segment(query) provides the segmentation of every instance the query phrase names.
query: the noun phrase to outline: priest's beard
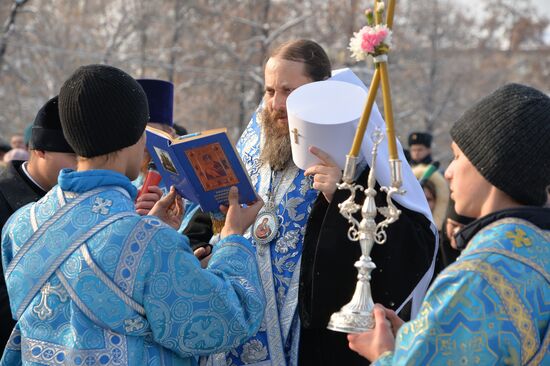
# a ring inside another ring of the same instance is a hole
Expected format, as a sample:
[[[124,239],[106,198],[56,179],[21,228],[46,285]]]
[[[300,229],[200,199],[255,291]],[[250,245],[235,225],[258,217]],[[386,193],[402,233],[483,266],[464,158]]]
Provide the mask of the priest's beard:
[[[287,124],[282,125],[277,122],[277,119],[285,116],[285,112],[277,111],[269,112],[267,108],[263,108],[261,115],[261,124],[263,133],[265,137],[264,144],[261,150],[260,157],[261,162],[269,164],[271,168],[276,171],[283,170],[288,164],[292,156],[289,132]]]

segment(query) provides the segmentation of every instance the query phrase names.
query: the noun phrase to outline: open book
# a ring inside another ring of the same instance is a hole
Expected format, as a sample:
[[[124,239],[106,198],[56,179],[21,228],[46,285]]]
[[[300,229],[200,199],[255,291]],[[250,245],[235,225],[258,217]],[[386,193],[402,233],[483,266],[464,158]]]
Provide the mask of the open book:
[[[146,145],[159,173],[162,177],[162,183],[168,188],[173,184],[181,196],[200,205],[204,212],[218,212],[220,204],[228,205],[228,194],[231,186],[237,186],[239,191],[239,203],[250,203],[256,199],[256,194],[242,162],[234,147],[229,140],[225,128],[209,130],[174,138],[164,131],[147,126],[146,132],[147,136]]]

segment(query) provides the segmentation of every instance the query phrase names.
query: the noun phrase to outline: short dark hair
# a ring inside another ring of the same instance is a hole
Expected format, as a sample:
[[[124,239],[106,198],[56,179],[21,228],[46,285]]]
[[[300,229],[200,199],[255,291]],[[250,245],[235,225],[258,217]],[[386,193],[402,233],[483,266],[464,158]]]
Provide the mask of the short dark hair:
[[[306,75],[314,81],[320,81],[329,78],[331,75],[331,64],[328,56],[322,47],[314,41],[303,39],[285,42],[278,47],[271,53],[270,58],[278,58],[291,61],[304,63]]]

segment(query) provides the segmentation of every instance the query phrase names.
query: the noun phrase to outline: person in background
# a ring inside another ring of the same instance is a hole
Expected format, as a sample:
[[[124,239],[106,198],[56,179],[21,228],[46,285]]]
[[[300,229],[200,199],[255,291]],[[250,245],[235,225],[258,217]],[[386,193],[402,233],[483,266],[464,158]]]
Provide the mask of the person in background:
[[[436,188],[433,182],[429,181],[426,181],[422,186],[427,201],[429,206],[432,213],[433,215],[434,210],[436,207],[437,197],[437,193]]]
[[[428,164],[432,163],[431,150],[432,139],[433,139],[431,134],[426,132],[414,132],[409,135],[408,141],[409,147],[410,163],[412,167],[419,164]]]
[[[47,191],[57,184],[57,178],[61,169],[76,167],[76,157],[73,150],[68,143],[63,134],[58,109],[58,97],[56,96],[45,103],[38,112],[32,125],[32,130],[29,142],[30,156],[28,161],[16,160],[10,162],[5,170],[0,173],[0,230],[9,218],[15,211],[31,202],[36,202],[45,195]],[[15,324],[11,314],[4,276],[0,277],[0,317],[2,324],[0,328],[0,350],[2,352]]]
[[[474,220],[473,218],[464,216],[457,214],[454,208],[454,200],[449,199],[446,216],[441,230],[440,239],[440,244],[437,261],[436,262],[436,274],[440,273],[445,268],[457,259],[463,247],[458,248],[455,236],[462,228],[470,223]]]
[[[154,79],[137,79],[147,96],[150,118],[147,125],[154,128],[159,129],[168,133],[174,137],[188,134],[184,128],[175,125],[173,121],[174,87],[173,83],[164,80]],[[168,191],[157,186],[148,186],[148,192],[144,192],[136,199],[136,211],[142,215],[147,215],[154,205]],[[146,148],[139,177],[132,183],[140,190],[147,175],[152,160]],[[201,260],[205,260],[212,252],[212,245],[201,245],[196,247],[192,245],[195,255]],[[198,205],[185,199],[184,206],[185,217],[178,231],[182,232],[186,226],[190,218],[188,214]]]
[[[156,79],[136,79],[146,93],[150,116],[147,126],[149,126],[164,131],[174,137],[177,136],[173,124],[173,113],[174,85],[168,81]],[[150,193],[158,196],[148,196],[143,198],[144,204],[138,208],[142,214],[146,214],[155,202],[162,197],[163,192],[156,186],[150,189]],[[144,158],[141,167],[139,177],[133,183],[139,190],[142,186],[146,176],[151,158],[148,151],[145,149]]]
[[[419,315],[409,323],[403,323],[395,313],[381,305],[377,304],[374,311],[376,325],[373,331],[348,336],[350,347],[377,365],[447,365],[451,364],[508,365],[550,365],[550,313],[547,308],[550,294],[550,209],[543,207],[547,200],[547,188],[550,183],[550,143],[550,97],[535,89],[521,84],[507,84],[481,100],[461,116],[451,129],[453,160],[444,174],[449,181],[456,213],[477,219],[456,233],[457,247],[464,248],[458,260],[441,272],[429,290]]]
[[[449,190],[448,184],[442,174],[437,169],[439,164],[436,163],[432,164],[417,164],[411,169],[417,178],[425,194],[436,225],[438,230],[441,231],[442,229],[449,200],[450,191]]]
[[[24,139],[22,135],[16,134],[18,135],[13,135],[10,140],[10,145],[12,149],[26,149],[25,142],[24,144]]]

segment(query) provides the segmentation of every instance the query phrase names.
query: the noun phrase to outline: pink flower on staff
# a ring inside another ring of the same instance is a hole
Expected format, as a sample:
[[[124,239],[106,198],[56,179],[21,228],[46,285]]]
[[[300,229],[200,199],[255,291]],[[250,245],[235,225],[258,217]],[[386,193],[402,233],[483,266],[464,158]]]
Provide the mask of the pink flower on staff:
[[[390,31],[386,28],[372,29],[372,28],[363,33],[361,47],[365,52],[370,53],[374,53],[376,47],[380,45],[384,41]]]
[[[352,53],[352,56],[358,61],[365,60],[367,55],[376,56],[387,53],[387,52],[391,46],[391,30],[385,25],[376,25],[375,27],[365,26],[358,32],[356,32],[350,41],[349,48]]]

